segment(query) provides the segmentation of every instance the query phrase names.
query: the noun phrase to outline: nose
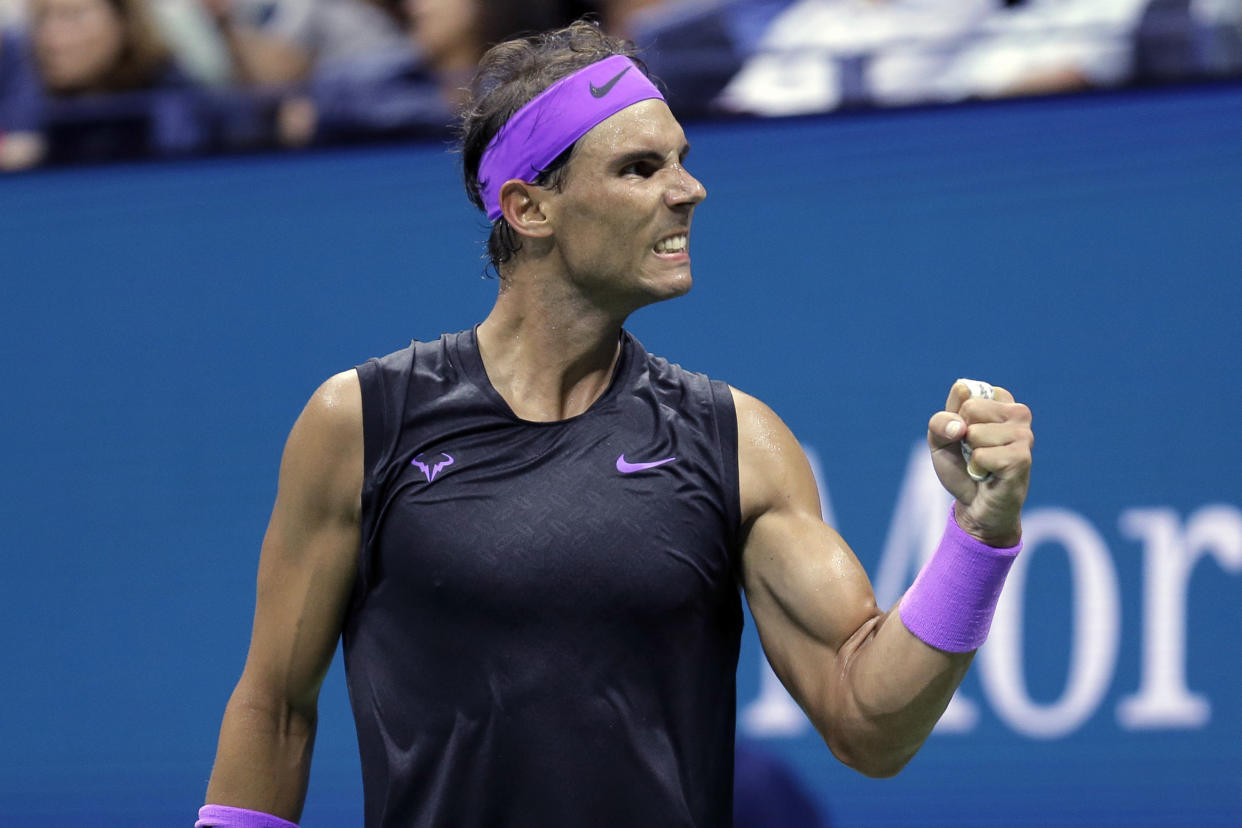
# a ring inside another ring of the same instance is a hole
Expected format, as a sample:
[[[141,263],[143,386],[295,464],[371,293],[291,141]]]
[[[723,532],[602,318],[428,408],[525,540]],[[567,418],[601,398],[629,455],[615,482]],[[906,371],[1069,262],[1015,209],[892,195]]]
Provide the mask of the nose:
[[[692,175],[680,163],[676,163],[671,166],[670,170],[674,177],[674,181],[669,188],[666,194],[666,202],[671,208],[683,205],[695,206],[706,198],[707,193],[705,188],[699,180]]]

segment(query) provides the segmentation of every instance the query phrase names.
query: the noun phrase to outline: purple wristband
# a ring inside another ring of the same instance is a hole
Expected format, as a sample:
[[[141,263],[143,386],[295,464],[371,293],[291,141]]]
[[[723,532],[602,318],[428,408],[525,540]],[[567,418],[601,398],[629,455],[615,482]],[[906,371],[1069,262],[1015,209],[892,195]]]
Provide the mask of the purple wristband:
[[[195,828],[299,828],[296,824],[279,817],[262,812],[229,806],[206,804],[199,811]]]
[[[951,506],[946,528],[938,547],[902,599],[899,608],[901,620],[910,632],[929,645],[948,652],[967,652],[977,649],[985,641],[1006,576],[1023,544],[1004,549],[988,546],[967,533],[958,525]]]

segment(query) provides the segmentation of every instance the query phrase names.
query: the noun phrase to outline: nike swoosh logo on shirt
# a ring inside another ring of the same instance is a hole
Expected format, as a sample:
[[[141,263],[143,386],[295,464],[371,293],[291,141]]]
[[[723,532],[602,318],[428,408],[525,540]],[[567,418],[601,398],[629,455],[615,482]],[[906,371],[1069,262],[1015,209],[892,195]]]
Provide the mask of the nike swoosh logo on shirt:
[[[628,462],[625,458],[624,454],[621,454],[616,461],[616,468],[619,473],[626,474],[641,471],[657,467],[676,460],[675,456],[655,461],[634,463]]]
[[[627,67],[601,87],[596,87],[593,83],[589,84],[590,92],[593,97],[597,98],[601,98],[607,95],[617,83],[625,73],[629,71],[631,67]]]

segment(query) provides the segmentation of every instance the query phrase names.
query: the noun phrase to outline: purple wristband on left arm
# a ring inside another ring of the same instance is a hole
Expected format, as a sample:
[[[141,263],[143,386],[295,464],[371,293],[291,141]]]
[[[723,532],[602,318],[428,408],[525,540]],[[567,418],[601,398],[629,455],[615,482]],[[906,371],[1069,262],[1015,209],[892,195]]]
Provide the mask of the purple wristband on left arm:
[[[263,812],[229,806],[208,804],[200,808],[195,828],[299,828],[296,824],[279,817]]]
[[[1022,548],[1021,542],[1010,548],[991,547],[965,532],[957,523],[951,506],[947,525],[939,546],[902,599],[899,609],[901,620],[910,632],[926,643],[941,650],[957,653],[975,650],[985,641],[1003,585],[1012,564]]]

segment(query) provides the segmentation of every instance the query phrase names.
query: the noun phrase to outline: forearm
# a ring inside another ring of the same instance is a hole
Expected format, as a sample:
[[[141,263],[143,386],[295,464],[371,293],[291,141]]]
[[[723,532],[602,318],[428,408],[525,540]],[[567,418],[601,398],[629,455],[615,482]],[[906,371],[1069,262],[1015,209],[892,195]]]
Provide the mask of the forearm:
[[[833,696],[840,701],[832,718],[836,724],[830,745],[841,760],[868,776],[890,777],[902,769],[923,745],[966,673],[975,653],[948,653],[929,646],[906,630],[895,608],[876,619],[848,642],[841,664],[840,686]]]
[[[983,644],[1008,571],[1021,546],[1017,532],[1012,535],[1014,546],[993,548],[960,529],[952,509],[940,544],[898,606],[864,626],[847,644],[856,648],[845,655],[849,688],[843,697],[854,702],[863,734],[890,746],[895,753],[886,760],[899,762],[897,769],[912,757],[938,720],[969,665],[973,653]]]
[[[315,715],[272,700],[264,695],[250,690],[243,681],[234,692],[227,706],[221,728],[216,758],[206,796],[207,803],[236,806],[269,813],[295,822],[299,819],[305,798],[316,725]]]

